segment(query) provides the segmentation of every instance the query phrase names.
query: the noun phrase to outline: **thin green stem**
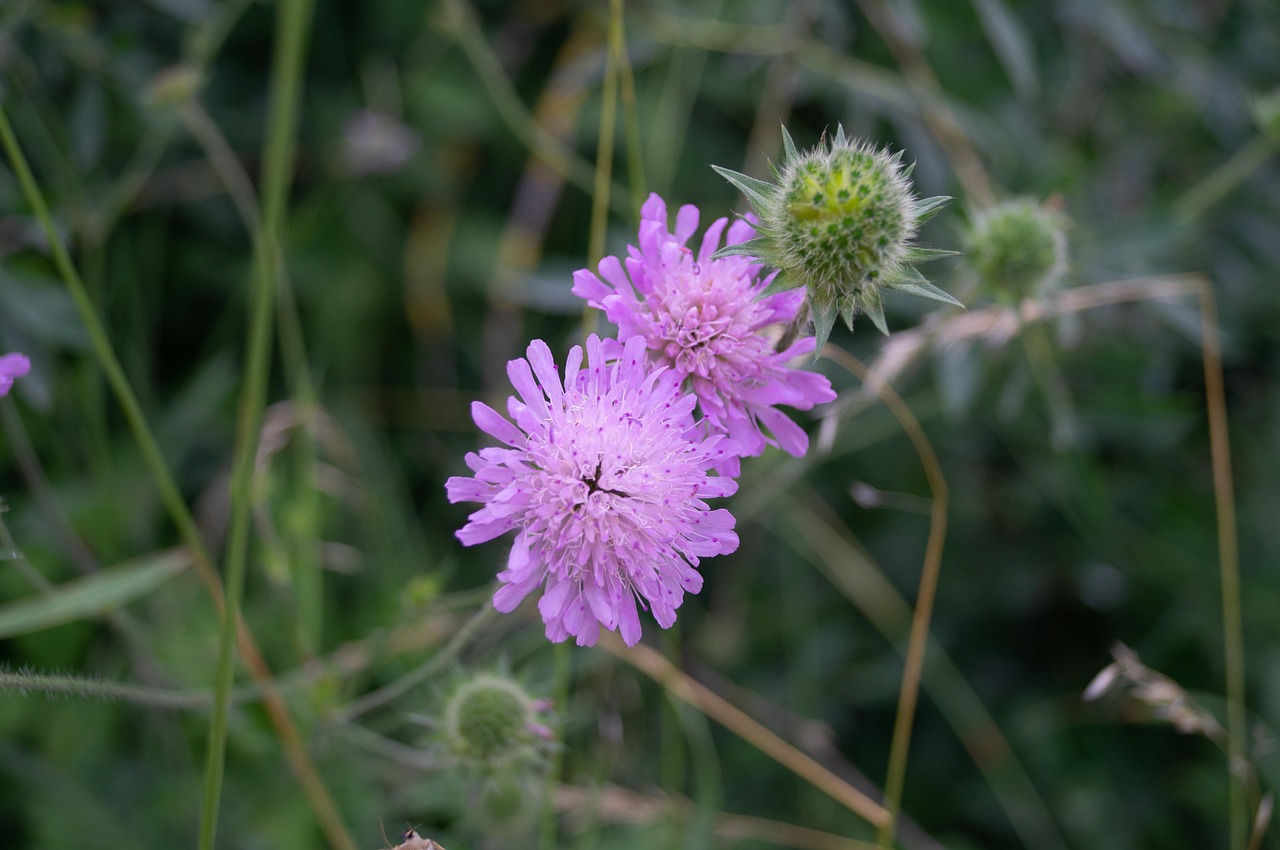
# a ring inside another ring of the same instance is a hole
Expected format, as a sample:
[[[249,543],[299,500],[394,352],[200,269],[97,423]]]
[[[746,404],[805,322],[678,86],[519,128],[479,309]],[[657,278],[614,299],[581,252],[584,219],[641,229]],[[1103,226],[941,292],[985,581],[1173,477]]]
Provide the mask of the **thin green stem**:
[[[660,685],[669,694],[692,706],[750,744],[785,768],[802,778],[873,825],[879,827],[889,822],[889,813],[869,796],[759,722],[734,703],[711,690],[668,661],[660,652],[642,643],[627,647],[615,633],[602,633],[598,647],[639,670]],[[544,850],[552,846],[544,844]]]
[[[922,118],[933,134],[948,158],[957,177],[969,198],[981,207],[990,206],[996,197],[992,182],[975,147],[952,109],[939,80],[909,28],[904,24],[897,8],[884,0],[857,0],[857,4],[889,48],[917,100]]]
[[[236,444],[231,473],[231,504],[225,569],[224,610],[214,688],[214,703],[209,733],[199,839],[199,850],[213,850],[225,763],[228,722],[235,665],[235,637],[246,570],[250,509],[254,501],[254,465],[265,404],[281,230],[287,193],[293,166],[298,106],[311,8],[311,0],[284,0],[279,7],[269,97],[270,122],[265,140],[261,225],[254,241],[254,273],[252,283],[244,385],[239,406]],[[352,845],[329,803],[318,808],[334,846]]]
[[[0,104],[0,139],[28,202],[45,231],[54,263],[65,282],[87,331],[94,355],[114,392],[148,469],[160,492],[161,498],[184,543],[191,552],[198,570],[217,583],[217,575],[202,538],[170,472],[159,447],[82,281],[67,252],[4,111]]]
[[[3,519],[3,512],[8,509],[4,503],[0,501],[0,561],[13,564],[26,580],[41,593],[47,596],[53,592],[53,584],[31,566],[18,548],[16,543]],[[4,683],[0,679],[0,687]]]
[[[557,815],[555,797],[563,775],[566,748],[562,745],[552,754],[545,782],[543,808],[541,817],[539,846],[541,850],[556,850],[558,843]],[[567,711],[570,691],[571,665],[572,656],[569,645],[562,643],[554,646],[552,650],[554,663],[552,698],[557,711],[557,734],[563,744],[564,716]]]
[[[608,219],[618,98],[618,55],[613,43],[614,36],[620,31],[622,14],[622,0],[610,0],[609,48],[606,53],[601,95],[601,114],[598,133],[588,245],[588,267],[594,267],[604,255]]]
[[[611,5],[609,36],[610,50],[618,69],[623,125],[626,143],[629,177],[634,218],[638,223],[640,208],[647,196],[642,142],[633,69],[629,57],[625,35],[625,20],[621,0],[617,1],[616,12]]]
[[[437,653],[416,669],[405,674],[386,686],[363,696],[332,713],[332,718],[338,722],[349,723],[361,715],[390,702],[440,672],[459,655],[481,629],[493,619],[496,609],[486,600],[471,618],[456,631],[448,643]]]
[[[0,669],[0,691],[14,691],[23,696],[33,693],[42,693],[95,700],[124,702],[164,709],[193,709],[206,708],[212,704],[212,694],[207,690],[176,690],[52,673],[39,673],[28,670],[11,671]]]
[[[1183,221],[1194,221],[1246,180],[1280,149],[1280,137],[1262,135],[1256,138],[1199,182],[1174,203],[1174,210]]]
[[[94,356],[107,378],[172,523],[191,554],[197,573],[214,599],[220,614],[225,617],[222,583],[193,518],[178,489],[84,285],[62,241],[3,108],[0,103],[0,144],[7,154],[26,199],[46,233],[54,263],[64,281],[89,336]],[[309,758],[283,699],[271,688],[271,675],[252,637],[236,613],[228,618],[237,624],[240,651],[256,680],[264,686],[264,706],[280,737],[291,767],[325,828],[331,844],[344,850],[355,847],[336,816],[330,799]]]
[[[661,772],[662,786],[670,793],[684,793],[685,757],[684,736],[679,714],[680,705],[668,694],[669,698],[660,714]],[[681,666],[682,642],[680,630],[681,621],[677,621],[660,635],[660,650],[668,662],[674,666]],[[678,836],[674,830],[679,827],[679,822],[671,823],[673,831],[668,841],[663,843],[667,846],[675,846]]]
[[[1028,358],[1032,373],[1046,399],[1051,421],[1051,439],[1054,449],[1060,452],[1069,449],[1076,441],[1075,425],[1070,396],[1054,356],[1053,347],[1042,322],[1034,322],[1021,326],[1018,337]]]
[[[921,685],[931,694],[933,703],[952,728],[992,790],[1024,846],[1041,850],[1066,850],[1067,844],[1057,829],[1044,799],[1040,796],[1012,746],[961,671],[936,639],[930,641],[928,673]],[[851,537],[825,501],[809,488],[801,487],[797,496],[783,495],[770,503],[778,518],[779,532],[844,594],[889,642],[895,644],[912,615],[911,605],[876,563]]]
[[[929,626],[939,578],[947,524],[949,489],[934,449],[917,420],[901,397],[886,384],[875,380],[869,368],[855,357],[829,344],[823,352],[870,386],[894,415],[910,440],[921,462],[933,494],[929,531],[920,582],[912,620],[891,745],[884,795],[884,806],[888,815],[878,830],[878,845],[885,850],[892,848],[903,791],[914,715],[919,693],[925,653],[929,640]]]
[[[1230,847],[1234,850],[1242,850],[1248,841],[1249,829],[1247,790],[1244,771],[1246,726],[1244,645],[1240,589],[1238,545],[1224,385],[1216,303],[1211,284],[1205,279],[1200,294],[1202,322],[1202,342],[1212,469],[1217,520],[1223,616],[1224,655],[1226,678],[1230,835]]]
[[[479,76],[500,116],[531,152],[558,174],[585,191],[592,190],[594,179],[592,167],[575,152],[564,145],[541,125],[523,102],[496,57],[485,41],[474,11],[465,0],[445,0],[442,4],[442,22],[448,33],[455,38]],[[629,201],[627,189],[613,186],[614,204],[617,212],[626,214]]]
[[[604,256],[612,179],[613,153],[617,106],[618,76],[617,55],[611,45],[605,52],[605,63],[601,91],[601,114],[598,132],[587,253],[589,268],[594,268]],[[583,311],[583,335],[594,332],[597,320],[597,311],[585,305]],[[621,20],[621,0],[611,0],[611,15],[610,38]]]
[[[301,422],[293,442],[298,454],[299,498],[308,502],[299,506],[303,516],[314,516],[318,492],[314,485],[313,478],[317,463],[317,451],[313,434],[318,403],[307,362],[304,337],[296,301],[282,257],[278,256],[275,268],[280,346],[286,379],[291,393],[297,400]],[[197,100],[193,99],[182,104],[178,111],[183,123],[202,149],[227,191],[250,238],[259,231],[261,224],[251,181],[222,132]],[[301,625],[299,630],[309,648],[319,641],[322,581],[315,558],[298,557],[293,560],[298,568],[294,578]]]

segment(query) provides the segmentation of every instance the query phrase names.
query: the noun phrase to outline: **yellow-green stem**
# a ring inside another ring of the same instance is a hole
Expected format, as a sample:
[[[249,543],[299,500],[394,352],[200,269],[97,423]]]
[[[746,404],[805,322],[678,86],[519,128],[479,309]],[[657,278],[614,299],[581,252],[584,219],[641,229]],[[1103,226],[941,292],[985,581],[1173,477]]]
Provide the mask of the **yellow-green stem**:
[[[1185,221],[1194,221],[1246,180],[1272,157],[1280,147],[1280,137],[1262,135],[1256,138],[1184,194],[1174,205],[1175,212]]]
[[[607,632],[601,635],[599,648],[636,668],[659,684],[671,695],[692,706],[855,813],[871,824],[880,827],[889,822],[889,813],[879,804],[826,767],[782,738],[728,700],[704,686],[673,665],[656,650],[642,643],[627,647],[615,633]]]
[[[599,127],[593,185],[591,215],[588,236],[588,268],[594,268],[604,256],[612,179],[613,154],[618,86],[618,57],[612,46],[613,33],[620,25],[622,10],[621,0],[611,0],[610,47],[605,52],[606,57],[601,92],[601,115]],[[583,335],[594,333],[598,312],[584,305],[583,320]]]
[[[918,698],[931,617],[939,577],[946,532],[949,490],[933,447],[909,407],[887,384],[873,378],[868,367],[855,357],[829,344],[823,352],[868,385],[882,400],[898,420],[903,430],[911,441],[923,467],[933,495],[929,529],[919,589],[913,615],[897,709],[884,791],[884,807],[888,815],[879,827],[877,843],[882,848],[892,848],[905,779],[912,727]]]
[[[441,22],[450,36],[455,38],[479,76],[500,116],[529,150],[555,172],[585,191],[591,190],[594,180],[591,166],[541,125],[525,105],[497,59],[484,40],[474,9],[464,0],[445,0],[440,4]],[[612,194],[616,212],[627,214],[626,205],[630,203],[629,193],[625,188],[614,187]]]
[[[1245,675],[1236,519],[1216,301],[1209,280],[1204,280],[1200,293],[1203,355],[1212,470],[1217,520],[1223,617],[1224,657],[1226,680],[1230,831],[1230,849],[1239,850],[1245,848],[1249,832],[1249,819],[1245,778],[1240,766],[1245,758],[1246,715],[1245,704]]]
[[[1064,380],[1054,357],[1054,349],[1042,322],[1034,322],[1021,326],[1018,336],[1025,352],[1035,381],[1039,384],[1047,402],[1050,418],[1052,444],[1055,451],[1065,451],[1077,442],[1071,400]]]
[[[261,225],[254,241],[254,262],[244,384],[239,406],[236,443],[231,476],[231,505],[226,558],[223,619],[215,677],[213,713],[210,723],[198,849],[213,850],[224,771],[228,721],[234,672],[236,626],[246,570],[250,507],[253,501],[253,468],[265,402],[270,355],[271,331],[281,226],[293,160],[297,109],[311,9],[310,0],[283,0],[279,7],[268,104],[271,115],[264,150],[264,166]],[[329,803],[317,810],[334,847],[354,847]]]
[[[563,744],[564,716],[568,710],[571,670],[571,649],[568,644],[562,643],[553,646],[554,669],[552,691],[553,702],[557,713],[556,731],[562,745],[556,749],[551,758],[544,788],[545,797],[540,826],[539,850],[556,850],[558,833],[555,800],[556,790],[562,781],[566,748]]]
[[[106,376],[166,510],[183,543],[190,552],[200,580],[212,594],[220,615],[226,618],[221,581],[191,513],[179,491],[92,302],[63,242],[5,113],[0,104],[0,140],[26,198],[46,234],[54,263],[65,283],[88,334],[95,359]],[[272,677],[248,629],[236,615],[241,655],[257,681],[264,685],[263,702],[270,719],[276,729],[297,778],[335,847],[355,848],[333,811],[332,803],[306,753],[286,705],[270,683]]]
[[[618,67],[623,126],[626,141],[629,178],[632,195],[632,210],[634,218],[638,221],[640,209],[647,195],[643,154],[634,77],[626,46],[624,18],[621,1],[615,13],[611,10],[609,37],[611,52]]]
[[[217,582],[216,573],[197,527],[170,472],[148,423],[85,287],[63,243],[2,106],[0,106],[0,139],[28,202],[44,229],[54,263],[65,283],[88,334],[95,358],[103,371],[138,445],[143,461],[160,492],[160,496],[185,545],[190,549],[199,571]]]
[[[277,256],[275,271],[278,306],[277,318],[282,360],[286,382],[300,412],[300,422],[293,441],[298,457],[298,497],[303,515],[314,516],[319,495],[313,481],[317,464],[317,448],[313,433],[319,405],[307,362],[304,337],[296,301],[282,257]],[[184,125],[199,144],[224,186],[250,238],[260,230],[260,219],[251,181],[223,134],[199,102],[193,99],[181,105],[179,113]],[[309,654],[319,642],[322,612],[319,598],[322,591],[322,578],[316,557],[291,547],[289,554],[296,568],[293,575],[301,641]]]

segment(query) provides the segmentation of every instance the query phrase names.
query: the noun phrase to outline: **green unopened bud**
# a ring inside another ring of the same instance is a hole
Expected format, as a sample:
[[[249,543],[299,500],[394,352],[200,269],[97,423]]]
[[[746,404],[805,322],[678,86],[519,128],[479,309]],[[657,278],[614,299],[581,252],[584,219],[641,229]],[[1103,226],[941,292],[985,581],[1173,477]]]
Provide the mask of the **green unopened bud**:
[[[774,169],[776,183],[768,183],[714,165],[715,170],[744,192],[759,218],[754,239],[720,250],[719,255],[746,255],[779,269],[779,274],[765,293],[804,286],[813,315],[819,352],[839,315],[851,329],[855,314],[865,312],[883,333],[888,333],[883,311],[882,291],[894,289],[958,305],[959,301],[927,282],[912,264],[954,253],[918,247],[912,242],[921,224],[938,211],[948,198],[917,199],[911,194],[911,166],[903,166],[902,156],[845,138],[842,126],[830,143],[799,154],[788,132],[783,128],[785,156],[781,166]]]
[[[543,703],[534,699],[514,680],[494,674],[479,674],[460,684],[445,704],[440,733],[450,754],[463,766],[482,774],[492,774],[508,767],[536,763],[540,758],[550,732],[540,721],[540,713],[545,707]]]
[[[1011,302],[1045,293],[1058,283],[1066,267],[1067,248],[1064,218],[1060,213],[1026,197],[1004,202],[975,214],[965,244],[967,261],[983,283],[999,299]]]

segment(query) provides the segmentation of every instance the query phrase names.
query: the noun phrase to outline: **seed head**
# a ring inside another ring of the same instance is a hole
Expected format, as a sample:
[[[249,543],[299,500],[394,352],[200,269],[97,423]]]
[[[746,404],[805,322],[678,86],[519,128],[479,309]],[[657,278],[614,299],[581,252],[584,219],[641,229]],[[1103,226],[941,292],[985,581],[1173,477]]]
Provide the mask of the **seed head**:
[[[768,183],[714,165],[715,170],[744,192],[760,219],[756,238],[721,250],[716,256],[746,255],[780,270],[766,293],[799,287],[806,287],[820,352],[839,314],[850,328],[857,312],[865,312],[881,332],[888,333],[883,311],[882,291],[895,289],[961,306],[956,299],[928,283],[912,264],[954,253],[922,248],[911,243],[920,226],[949,199],[942,196],[920,200],[912,196],[910,178],[912,167],[902,165],[903,156],[847,139],[841,126],[830,143],[799,154],[788,132],[783,127],[784,161],[774,169],[775,183]]]
[[[518,767],[537,762],[546,742],[539,712],[544,704],[532,698],[518,683],[507,677],[490,672],[476,675],[458,685],[445,705],[441,726],[441,734],[450,755],[462,765],[481,775],[491,775],[507,767]]]
[[[1045,293],[1059,282],[1066,267],[1067,247],[1064,218],[1060,213],[1029,198],[1017,198],[974,214],[971,228],[966,237],[966,259],[983,284],[1002,300],[1012,302]]]

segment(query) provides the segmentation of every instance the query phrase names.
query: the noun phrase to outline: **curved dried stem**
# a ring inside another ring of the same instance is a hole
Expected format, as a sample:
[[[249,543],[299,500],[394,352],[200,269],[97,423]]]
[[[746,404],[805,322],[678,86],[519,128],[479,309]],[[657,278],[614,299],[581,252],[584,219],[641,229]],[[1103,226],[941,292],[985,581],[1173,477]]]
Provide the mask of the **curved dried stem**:
[[[888,813],[887,821],[879,826],[878,844],[883,848],[891,848],[903,789],[913,721],[918,698],[931,617],[939,578],[946,533],[949,490],[935,451],[910,408],[887,383],[881,382],[861,360],[829,343],[822,353],[852,373],[877,394],[894,415],[911,441],[923,467],[933,495],[930,517],[930,525],[919,588],[913,615],[891,746],[885,789],[885,807]]]
[[[634,667],[664,687],[667,691],[725,727],[878,828],[891,821],[889,812],[869,797],[758,722],[739,708],[685,674],[655,650],[641,644],[628,648],[614,633],[603,633],[599,646],[610,654]]]
[[[883,0],[858,0],[858,4],[872,25],[880,34],[894,55],[920,106],[922,117],[948,157],[956,174],[969,198],[981,206],[989,206],[996,200],[991,180],[977,153],[946,99],[940,82],[918,45],[905,31],[896,11]]]

